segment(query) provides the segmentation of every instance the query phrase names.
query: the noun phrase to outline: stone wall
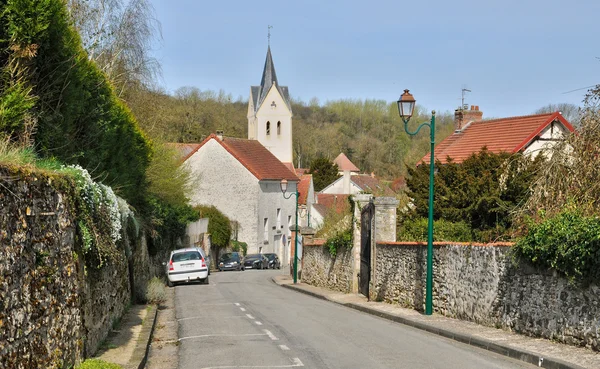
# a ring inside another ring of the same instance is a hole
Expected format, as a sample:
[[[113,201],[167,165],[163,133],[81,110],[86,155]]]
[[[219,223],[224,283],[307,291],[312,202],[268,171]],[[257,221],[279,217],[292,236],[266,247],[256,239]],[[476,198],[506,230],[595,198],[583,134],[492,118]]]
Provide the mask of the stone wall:
[[[94,353],[129,303],[131,294],[128,262],[137,258],[135,263],[144,271],[143,256],[136,256],[139,252],[127,255],[123,246],[115,249],[111,260],[98,270],[86,265],[86,260],[76,233],[76,218],[68,196],[68,183],[60,178],[38,173],[25,173],[0,167],[0,368],[55,368],[70,367],[81,359]],[[145,277],[138,276],[140,283]],[[64,189],[58,192],[57,187]]]
[[[584,287],[571,285],[568,281],[552,272],[535,269],[525,264],[516,265],[510,255],[510,244],[456,244],[434,243],[434,263],[433,306],[436,313],[495,327],[500,327],[529,335],[542,337],[573,345],[584,346],[599,350],[600,312],[600,287],[593,285]],[[375,278],[371,298],[392,303],[419,310],[424,310],[426,273],[426,244],[405,242],[401,243],[378,243]]]
[[[316,286],[347,293],[352,292],[353,264],[352,249],[340,249],[335,257],[331,256],[329,249],[323,246],[324,240],[315,240],[311,243],[304,243],[303,248],[302,271],[302,282]]]

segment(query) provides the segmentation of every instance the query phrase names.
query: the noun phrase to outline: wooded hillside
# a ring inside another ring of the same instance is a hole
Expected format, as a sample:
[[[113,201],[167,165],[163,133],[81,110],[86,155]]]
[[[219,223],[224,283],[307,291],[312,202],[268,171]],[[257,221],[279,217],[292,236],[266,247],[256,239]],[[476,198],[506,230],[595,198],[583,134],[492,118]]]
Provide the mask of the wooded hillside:
[[[293,123],[294,164],[298,167],[309,167],[312,160],[322,156],[332,160],[342,151],[364,172],[372,172],[384,178],[393,178],[406,173],[405,163],[412,166],[429,151],[429,130],[424,130],[416,137],[412,138],[406,134],[398,114],[396,104],[378,100],[344,100],[330,101],[321,105],[314,100],[310,103],[292,101]],[[172,95],[142,88],[130,92],[125,98],[145,131],[153,137],[160,136],[170,142],[199,142],[204,137],[222,128],[226,136],[247,138],[247,100],[235,99],[223,92],[201,91],[192,87],[183,87]],[[436,142],[439,142],[453,131],[453,116],[449,113],[437,114]],[[411,126],[430,120],[430,112],[418,107],[418,114],[412,119]]]

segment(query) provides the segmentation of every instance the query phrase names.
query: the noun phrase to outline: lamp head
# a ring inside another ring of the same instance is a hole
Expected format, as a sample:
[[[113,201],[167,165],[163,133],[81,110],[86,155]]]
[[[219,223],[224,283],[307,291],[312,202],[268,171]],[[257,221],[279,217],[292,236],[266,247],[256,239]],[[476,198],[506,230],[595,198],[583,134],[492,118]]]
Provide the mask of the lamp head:
[[[280,187],[282,192],[285,193],[287,189],[288,183],[289,182],[285,179],[282,179],[280,183]]]
[[[404,122],[408,122],[408,120],[412,117],[416,100],[414,98],[412,94],[410,94],[408,89],[405,89],[403,94],[402,94],[397,102],[399,114],[401,118]]]

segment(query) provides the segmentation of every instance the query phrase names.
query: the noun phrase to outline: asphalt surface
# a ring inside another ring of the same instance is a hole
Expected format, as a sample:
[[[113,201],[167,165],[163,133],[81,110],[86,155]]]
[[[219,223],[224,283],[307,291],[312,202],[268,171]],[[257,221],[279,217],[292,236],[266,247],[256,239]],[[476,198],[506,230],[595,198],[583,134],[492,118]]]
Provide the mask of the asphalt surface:
[[[209,285],[194,284],[177,286],[175,292],[176,317],[179,325],[179,368],[292,368],[296,367],[317,368],[461,368],[536,368],[531,365],[371,315],[283,288],[272,282],[272,276],[283,273],[279,270],[257,271],[211,273]]]

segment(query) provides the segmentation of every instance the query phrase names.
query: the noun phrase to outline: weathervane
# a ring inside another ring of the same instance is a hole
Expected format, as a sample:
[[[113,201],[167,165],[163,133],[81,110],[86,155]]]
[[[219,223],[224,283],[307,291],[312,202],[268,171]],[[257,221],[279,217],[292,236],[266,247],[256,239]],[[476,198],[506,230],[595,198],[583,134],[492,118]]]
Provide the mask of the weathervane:
[[[270,25],[268,25],[268,45],[270,48],[270,42],[271,34],[270,30],[274,27]]]

